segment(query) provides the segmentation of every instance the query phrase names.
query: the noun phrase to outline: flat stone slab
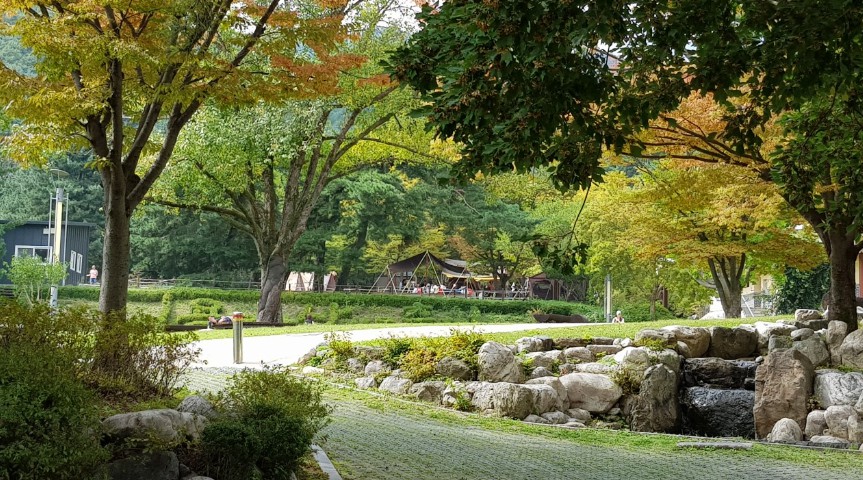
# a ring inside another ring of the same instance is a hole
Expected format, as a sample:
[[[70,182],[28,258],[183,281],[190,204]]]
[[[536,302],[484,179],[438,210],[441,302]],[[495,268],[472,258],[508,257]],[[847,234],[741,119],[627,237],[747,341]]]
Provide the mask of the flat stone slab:
[[[677,442],[677,448],[715,449],[732,450],[748,450],[752,448],[753,444],[748,442]]]

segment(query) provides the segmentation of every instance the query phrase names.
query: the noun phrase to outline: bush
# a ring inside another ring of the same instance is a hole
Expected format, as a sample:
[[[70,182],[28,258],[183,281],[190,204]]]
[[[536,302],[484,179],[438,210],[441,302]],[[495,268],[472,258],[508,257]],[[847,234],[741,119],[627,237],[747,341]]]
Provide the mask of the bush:
[[[414,302],[411,306],[403,308],[403,318],[408,319],[427,318],[432,316],[432,308],[430,305],[419,302]]]
[[[191,314],[178,315],[175,318],[176,323],[181,325],[192,324],[199,324],[206,325],[209,320],[209,315],[205,314],[196,314]]]
[[[617,306],[615,310],[621,310],[626,322],[643,322],[652,321],[649,302],[638,302],[636,303],[624,303]],[[676,318],[674,314],[657,302],[655,306],[655,320],[670,319]]]
[[[268,369],[261,371],[246,370],[232,377],[231,384],[218,403],[224,414],[208,425],[203,432],[201,447],[204,465],[193,465],[195,470],[221,480],[271,479],[278,480],[289,479],[301,457],[310,452],[310,444],[317,433],[327,424],[330,409],[322,402],[320,385],[290,376],[285,369]],[[238,442],[241,452],[237,454],[226,452]]]
[[[119,313],[110,315],[104,322],[96,335],[95,350],[93,354],[91,377],[93,382],[105,393],[112,392],[135,398],[142,398],[171,396],[180,377],[196,359],[200,351],[189,346],[198,337],[192,332],[185,332],[181,334],[166,333],[160,320],[146,314],[137,314],[127,317]]]
[[[342,320],[348,320],[353,317],[353,309],[350,307],[346,307],[342,308],[339,304],[334,302],[330,304],[328,312],[328,322],[330,323],[337,324],[342,323]]]
[[[161,320],[165,323],[169,323],[172,319],[173,310],[174,304],[174,295],[169,291],[165,292],[162,298],[162,308],[160,316]]]
[[[350,333],[340,333],[332,332],[324,335],[324,338],[328,345],[332,353],[332,355],[336,360],[344,362],[349,358],[353,357],[355,353],[355,349],[353,344],[350,340]]]
[[[90,478],[99,464],[106,460],[107,452],[100,447],[98,436],[93,434],[99,427],[99,411],[97,399],[82,380],[92,348],[92,333],[97,324],[97,317],[82,310],[53,316],[45,306],[27,308],[15,303],[0,303],[0,446],[0,477],[26,480],[51,478],[66,479]]]
[[[199,298],[191,301],[190,304],[191,310],[193,314],[198,314],[203,315],[206,317],[220,315],[224,313],[224,303],[211,298]]]
[[[0,358],[0,426],[0,478],[31,479],[76,479],[93,475],[95,468],[107,458],[107,452],[100,447],[98,435],[93,434],[99,429],[99,411],[95,397],[76,376],[75,368],[63,363],[65,359],[52,348],[15,346],[3,348]]]

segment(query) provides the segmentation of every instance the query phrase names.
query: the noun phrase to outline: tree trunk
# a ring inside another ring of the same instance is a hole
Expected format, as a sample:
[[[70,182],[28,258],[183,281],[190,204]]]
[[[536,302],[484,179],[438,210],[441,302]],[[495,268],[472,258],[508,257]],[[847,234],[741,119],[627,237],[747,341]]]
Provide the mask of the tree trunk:
[[[741,300],[742,288],[740,277],[744,269],[745,263],[745,256],[741,254],[741,257],[726,257],[712,258],[708,260],[712,275],[722,306],[725,318],[740,318],[742,310]]]
[[[288,274],[283,256],[272,254],[266,264],[261,266],[261,296],[258,304],[257,321],[261,322],[282,323],[281,293],[284,291]]]
[[[121,311],[126,308],[130,265],[130,218],[127,214],[125,195],[124,189],[116,187],[113,182],[104,182],[105,175],[102,182],[105,183],[105,234],[104,238],[99,307],[101,312],[106,313]]]
[[[849,333],[856,330],[858,326],[856,307],[855,276],[854,270],[855,262],[860,250],[855,244],[854,238],[844,234],[845,232],[827,233],[829,240],[829,247],[828,251],[830,267],[829,320],[837,320],[847,323]]]

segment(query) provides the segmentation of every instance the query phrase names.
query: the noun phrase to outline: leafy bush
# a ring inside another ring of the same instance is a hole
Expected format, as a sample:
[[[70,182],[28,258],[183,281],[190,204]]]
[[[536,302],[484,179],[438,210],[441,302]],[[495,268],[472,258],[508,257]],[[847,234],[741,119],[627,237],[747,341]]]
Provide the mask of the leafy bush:
[[[160,319],[165,323],[169,323],[172,318],[174,303],[174,295],[169,291],[165,292],[162,298],[162,309],[160,315]]]
[[[430,305],[419,302],[416,302],[411,305],[403,309],[403,317],[407,319],[426,318],[432,316],[432,308]]]
[[[622,367],[611,371],[608,375],[610,379],[622,389],[624,395],[634,395],[639,393],[643,377],[643,372],[637,369],[629,367]]]
[[[224,313],[224,303],[214,299],[208,298],[199,298],[191,301],[190,304],[191,310],[193,314],[200,314],[206,316],[216,316]]]
[[[347,320],[353,317],[353,309],[350,307],[346,307],[342,308],[339,304],[334,302],[330,304],[328,312],[328,322],[330,323],[337,324],[342,323],[342,320]]]
[[[66,278],[68,265],[63,263],[47,264],[40,257],[26,256],[12,258],[10,263],[5,264],[3,273],[13,284],[17,298],[28,306],[48,299],[48,289],[53,285],[58,285]]]
[[[189,346],[198,337],[192,332],[185,332],[181,334],[169,334],[164,331],[164,325],[160,320],[148,315],[140,314],[124,317],[122,313],[111,314],[103,323],[95,337],[95,350],[93,354],[91,377],[93,381],[102,391],[123,393],[132,397],[170,396],[182,374],[190,367],[197,357],[200,351]]]
[[[231,384],[218,403],[224,414],[204,429],[201,446],[203,465],[192,465],[196,470],[220,480],[268,479],[285,480],[290,478],[301,457],[310,451],[310,445],[316,434],[327,424],[330,410],[322,401],[320,385],[290,376],[285,369],[267,369],[262,371],[246,370],[232,377]],[[239,452],[229,452],[237,444]]]
[[[419,382],[434,376],[436,372],[436,365],[438,360],[438,356],[436,352],[432,350],[421,348],[416,348],[408,351],[404,354],[399,364],[406,374],[409,379],[415,382]]]
[[[87,370],[87,360],[92,350],[92,333],[96,327],[98,317],[82,310],[63,312],[54,317],[44,304],[31,308],[14,303],[0,303],[0,446],[0,478],[33,479],[55,478],[60,479],[90,478],[98,464],[105,460],[107,453],[99,445],[98,436],[92,434],[99,428],[98,402],[94,394],[87,389],[82,379]]]
[[[655,309],[655,319],[651,318],[649,302],[639,302],[637,303],[624,303],[617,306],[616,309],[621,310],[626,322],[645,322],[654,320],[669,319],[675,318],[675,315],[669,310],[665,308],[660,304],[656,302]]]
[[[414,347],[414,339],[412,338],[399,336],[391,336],[381,340],[379,342],[384,351],[382,360],[392,365],[398,365],[401,361],[403,356]]]
[[[345,361],[349,358],[353,357],[355,353],[355,349],[353,344],[350,340],[350,334],[346,332],[344,333],[331,332],[323,336],[330,349],[333,357],[340,361]]]
[[[65,479],[89,478],[100,463],[106,459],[108,453],[100,447],[98,436],[93,434],[99,427],[99,412],[95,397],[77,377],[74,367],[64,363],[66,359],[53,348],[16,345],[3,347],[0,359],[0,446],[0,478],[8,478],[41,480],[46,478]]]

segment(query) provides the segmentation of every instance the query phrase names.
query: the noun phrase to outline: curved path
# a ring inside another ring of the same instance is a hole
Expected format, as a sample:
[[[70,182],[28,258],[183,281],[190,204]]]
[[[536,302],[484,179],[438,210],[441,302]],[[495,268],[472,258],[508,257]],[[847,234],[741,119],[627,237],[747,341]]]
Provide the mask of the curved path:
[[[307,333],[249,337],[243,338],[243,366],[278,365],[289,365],[297,362],[304,354],[324,341],[324,333]],[[345,332],[335,331],[339,333],[349,333],[351,341],[365,341],[395,336],[417,337],[422,336],[448,336],[452,328],[472,329],[486,333],[493,333],[552,328],[573,327],[596,324],[561,323],[551,324],[524,323],[526,324],[498,324],[454,326],[427,326],[353,330]],[[202,349],[197,367],[224,367],[236,365],[233,361],[233,339],[204,340],[194,343],[195,347]]]
[[[425,410],[394,408],[388,397],[371,397],[372,405],[357,399],[330,400],[334,408],[331,417],[332,422],[323,432],[327,439],[321,445],[345,480],[529,480],[575,479],[582,480],[667,480],[671,479],[726,480],[862,480],[863,476],[859,461],[848,462],[856,452],[830,454],[831,459],[818,465],[767,458],[744,451],[679,450],[672,446],[638,445],[630,441],[630,447],[591,445],[589,438],[580,441],[562,436],[551,426],[544,432],[528,433],[501,428],[487,428],[465,418],[430,407]],[[227,377],[243,367],[195,369],[185,376],[185,383],[192,391],[218,391],[225,387]]]

